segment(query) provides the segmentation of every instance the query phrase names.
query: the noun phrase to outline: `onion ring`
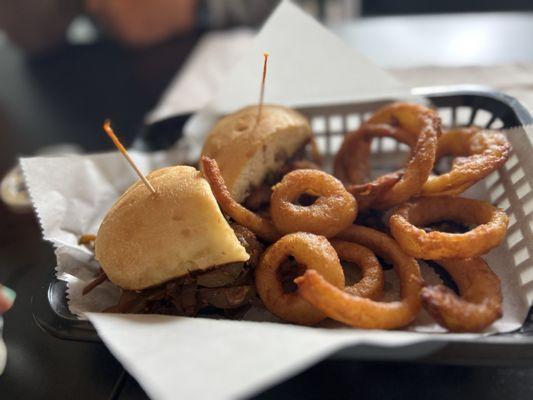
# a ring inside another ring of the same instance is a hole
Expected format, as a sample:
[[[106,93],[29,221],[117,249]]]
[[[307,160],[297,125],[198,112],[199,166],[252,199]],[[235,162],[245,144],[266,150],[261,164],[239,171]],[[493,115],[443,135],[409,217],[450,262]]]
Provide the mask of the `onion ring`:
[[[441,133],[441,122],[436,112],[424,106],[410,103],[394,103],[380,109],[358,130],[363,138],[367,135],[374,136],[390,136],[411,146],[411,156],[404,169],[399,180],[387,190],[383,190],[372,202],[371,207],[378,209],[386,209],[406,201],[413,196],[419,193],[430,174],[434,164],[438,140]],[[367,173],[370,153],[370,147],[368,143],[362,146],[355,158],[359,159],[352,162],[360,172],[353,172],[356,183],[362,183],[361,179],[363,175]],[[357,140],[349,138],[341,145],[340,156],[335,160],[338,167],[336,172],[343,170],[339,165],[345,159]],[[389,125],[393,128],[385,129],[383,125]],[[344,176],[350,176],[345,171]]]
[[[370,177],[370,169],[369,160],[371,152],[371,144],[373,139],[377,137],[390,137],[411,147],[416,145],[416,136],[411,134],[403,129],[386,124],[373,124],[365,123],[357,130],[347,134],[344,139],[342,144],[334,158],[334,175],[346,185],[353,184],[360,184]]]
[[[329,242],[323,237],[308,233],[299,232],[290,234],[283,237],[266,250],[255,272],[255,282],[259,296],[268,310],[283,320],[304,325],[311,325],[319,322],[326,317],[322,312],[316,309],[299,296],[298,292],[288,293],[284,290],[279,278],[279,268],[283,261],[292,255],[299,264],[303,265],[309,270],[313,270],[324,277],[323,279],[342,291],[344,287],[344,274],[337,254]]]
[[[353,196],[348,193],[340,181],[325,172],[317,170],[295,170],[284,176],[281,182],[274,186],[271,201],[270,212],[274,224],[279,231],[285,233],[300,232],[308,232],[329,237],[334,236],[352,224],[357,214],[357,203]],[[303,194],[318,196],[314,203],[308,206],[293,203]]]
[[[458,286],[461,296],[459,297],[450,289],[443,285],[431,286],[423,288],[421,294],[424,306],[432,317],[442,326],[453,332],[478,332],[485,329],[502,316],[502,296],[499,278],[494,273],[483,259],[477,258],[439,260],[435,261],[449,273]]]
[[[342,239],[352,241],[367,247],[381,257],[392,262],[395,271],[399,276],[401,284],[401,301],[389,302],[378,302],[365,298],[350,295],[330,284],[316,272],[308,269],[303,275],[295,279],[300,296],[331,318],[354,327],[372,329],[394,329],[407,325],[413,321],[421,308],[421,299],[420,294],[423,282],[418,264],[415,259],[406,255],[392,238],[385,234],[369,228],[353,225],[338,236]]]
[[[94,242],[96,239],[96,235],[92,234],[85,234],[81,235],[78,241],[78,244],[83,245],[90,245],[91,243],[94,244]]]
[[[422,196],[456,195],[461,193],[473,184],[482,179],[501,167],[508,159],[511,147],[504,135],[500,132],[475,128],[461,128],[446,132],[440,137],[438,146],[437,159],[446,156],[455,156],[451,169],[448,173],[437,176],[430,177],[423,187],[421,192]]]
[[[234,200],[226,186],[217,163],[215,160],[203,155],[200,160],[203,173],[209,183],[213,193],[222,211],[229,216],[239,224],[249,229],[259,237],[268,241],[274,241],[278,239],[280,235],[274,226],[269,220],[262,217],[245,208]]]
[[[346,286],[344,291],[350,295],[373,299],[374,300],[378,299],[382,296],[384,287],[384,277],[383,270],[379,262],[373,252],[366,248],[355,243],[335,239],[330,242],[341,260],[355,263],[362,273],[362,278],[356,283],[350,286]]]
[[[400,207],[392,214],[389,221],[391,233],[405,252],[417,258],[435,260],[447,258],[468,258],[484,254],[499,244],[503,239],[507,230],[508,218],[504,212],[487,202],[457,197],[430,197],[428,198],[421,198]],[[467,224],[478,224],[476,228],[464,233],[448,233],[436,231],[427,232],[417,227],[445,220],[455,221]]]
[[[467,184],[456,186],[446,191],[439,192],[438,196],[457,196],[461,194],[471,186],[472,186],[472,183],[465,183]],[[434,196],[432,194],[428,194],[428,195],[423,197],[430,197]],[[436,177],[438,176],[433,176],[429,178]]]
[[[373,204],[400,180],[402,176],[402,172],[397,171],[392,173],[386,174],[369,183],[357,185],[349,185],[346,190],[356,198],[359,211],[369,210]]]

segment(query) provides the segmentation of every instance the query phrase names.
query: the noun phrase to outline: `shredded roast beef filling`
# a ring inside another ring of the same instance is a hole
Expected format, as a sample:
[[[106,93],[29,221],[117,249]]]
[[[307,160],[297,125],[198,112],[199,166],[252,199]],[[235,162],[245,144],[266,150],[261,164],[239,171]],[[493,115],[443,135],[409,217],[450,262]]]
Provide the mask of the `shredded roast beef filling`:
[[[232,223],[231,226],[240,242],[244,246],[251,258],[245,263],[232,263],[215,267],[210,270],[192,273],[185,277],[179,278],[154,287],[138,291],[132,291],[124,290],[118,304],[106,310],[107,312],[160,314],[194,316],[200,313],[222,313],[228,316],[232,316],[238,311],[248,307],[252,304],[259,303],[253,282],[253,271],[257,265],[264,248],[253,233],[245,227]]]

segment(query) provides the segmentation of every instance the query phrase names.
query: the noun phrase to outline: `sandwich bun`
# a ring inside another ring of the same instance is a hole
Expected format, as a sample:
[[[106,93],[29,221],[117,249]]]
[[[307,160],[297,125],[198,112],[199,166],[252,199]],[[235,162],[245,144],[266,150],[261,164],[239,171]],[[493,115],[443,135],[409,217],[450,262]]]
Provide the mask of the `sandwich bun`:
[[[303,115],[293,109],[276,105],[264,105],[261,114],[261,120],[257,124],[258,106],[252,106],[246,107],[221,119],[208,135],[204,143],[202,154],[216,160],[218,164],[225,182],[233,198],[239,203],[243,202],[252,189],[260,185],[271,171],[276,171],[306,143],[311,139],[312,135],[309,123]]]
[[[154,171],[146,177],[156,190],[156,194],[151,193],[141,181],[134,184],[117,200],[105,217],[98,231],[95,243],[95,257],[110,280],[119,287],[130,290],[138,290],[157,285],[186,275],[194,271],[201,271],[223,264],[248,261],[249,256],[221,212],[208,183],[195,168],[187,166],[174,166]]]

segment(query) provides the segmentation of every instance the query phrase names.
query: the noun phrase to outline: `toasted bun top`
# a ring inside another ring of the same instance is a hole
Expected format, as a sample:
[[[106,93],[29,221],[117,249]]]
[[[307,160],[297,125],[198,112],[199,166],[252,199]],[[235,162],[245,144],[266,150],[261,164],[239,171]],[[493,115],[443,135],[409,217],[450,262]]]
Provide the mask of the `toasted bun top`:
[[[249,257],[221,212],[207,182],[195,168],[186,166],[175,166],[154,171],[146,177],[154,187],[157,193],[153,195],[144,184],[140,181],[131,186],[115,203],[105,217],[99,229],[95,244],[95,256],[110,280],[118,286],[125,289],[136,290],[160,284],[166,281],[183,276],[193,271],[202,270],[226,263],[247,261]]]
[[[261,184],[269,172],[276,171],[298,150],[312,137],[310,125],[304,116],[296,111],[286,107],[273,105],[264,105],[259,123],[257,124],[258,106],[250,106],[242,109],[221,119],[209,134],[203,146],[202,154],[215,159],[219,166],[226,184],[232,196],[236,201],[241,202],[245,199],[251,190]]]

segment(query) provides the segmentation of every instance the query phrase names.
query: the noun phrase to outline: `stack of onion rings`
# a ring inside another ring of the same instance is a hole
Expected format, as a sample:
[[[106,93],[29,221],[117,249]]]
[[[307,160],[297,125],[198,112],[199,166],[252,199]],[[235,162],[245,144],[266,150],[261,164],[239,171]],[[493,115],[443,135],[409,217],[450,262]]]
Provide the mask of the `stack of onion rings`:
[[[296,292],[286,292],[279,277],[279,268],[288,257],[292,256],[298,264],[305,266],[308,271],[312,270],[321,276],[324,281],[341,291],[344,287],[344,274],[337,254],[326,238],[312,234],[299,232],[286,235],[268,248],[263,255],[255,274],[255,281],[258,293],[266,308],[275,315],[286,321],[306,325],[313,325],[324,319],[326,315],[308,303]]]
[[[451,276],[457,285],[461,296],[459,297],[450,289],[442,285],[426,287],[422,290],[422,298],[424,306],[427,310],[440,325],[454,332],[479,332],[490,326],[493,322],[502,316],[502,297],[499,278],[494,274],[484,260],[478,257],[477,258],[440,260],[436,262],[444,268]]]
[[[334,236],[352,224],[357,214],[357,203],[353,196],[347,192],[340,181],[325,172],[317,170],[295,170],[284,176],[281,182],[274,186],[271,201],[270,211],[273,222],[277,229],[284,233],[299,232],[308,232],[329,237]],[[308,206],[294,204],[302,194],[318,196],[314,203]]]
[[[445,156],[452,156],[456,157],[453,162],[451,171],[442,175],[429,177],[422,189],[422,196],[458,195],[475,183],[501,167],[509,157],[510,145],[504,135],[499,132],[474,128],[462,128],[446,132],[440,137],[438,147],[437,160]]]
[[[485,202],[455,197],[479,180],[501,167],[509,157],[510,146],[504,135],[498,132],[473,128],[460,128],[441,133],[440,119],[435,111],[422,105],[406,103],[394,103],[380,109],[357,130],[348,134],[334,160],[334,177],[305,162],[287,166],[279,172],[283,177],[279,183],[261,193],[260,204],[271,204],[258,215],[238,204],[231,198],[215,161],[207,158],[201,160],[202,169],[223,212],[240,224],[250,229],[263,241],[274,243],[265,251],[255,272],[257,292],[268,310],[285,321],[312,326],[327,317],[354,327],[373,329],[393,329],[405,326],[414,320],[423,304],[439,324],[453,332],[479,332],[501,317],[502,297],[499,279],[479,256],[498,245],[506,233],[508,219],[504,212]],[[372,139],[385,137],[391,138],[410,147],[409,159],[403,168],[370,181],[370,160]],[[415,257],[436,262],[448,271],[459,287],[460,297],[443,285],[425,286]],[[377,257],[393,266],[400,280],[400,301],[388,302],[379,301],[384,291],[384,272]],[[339,259],[355,264],[362,271],[362,278],[357,282],[345,287],[345,278]],[[422,229],[431,223],[451,221],[475,227],[465,233],[448,233],[446,227],[441,226],[432,231]],[[431,175],[435,161],[447,156],[454,156],[451,171],[438,176]],[[353,225],[359,211],[378,213],[378,218],[360,218],[357,223],[375,224],[394,237],[364,226]],[[395,206],[399,207],[391,213],[388,227],[381,222],[386,214],[381,212]]]
[[[421,299],[420,294],[423,282],[418,265],[415,259],[406,255],[392,238],[385,234],[363,226],[352,226],[338,236],[343,239],[354,242],[367,247],[381,257],[391,262],[400,279],[401,285],[401,301],[389,302],[377,302],[369,299],[351,295],[330,284],[317,272],[309,269],[301,276],[295,279],[298,286],[298,294],[308,302],[331,318],[354,327],[370,329],[394,329],[407,325],[413,321],[421,307]]]
[[[503,211],[486,202],[470,199],[455,197],[430,197],[428,198],[421,198],[400,207],[391,215],[389,222],[392,235],[405,252],[416,258],[435,260],[447,258],[467,258],[482,255],[498,245],[503,239],[506,233],[508,222],[508,216]],[[427,232],[418,227],[445,220],[460,222],[469,225],[474,224],[479,226],[465,233],[448,233],[435,231]]]

